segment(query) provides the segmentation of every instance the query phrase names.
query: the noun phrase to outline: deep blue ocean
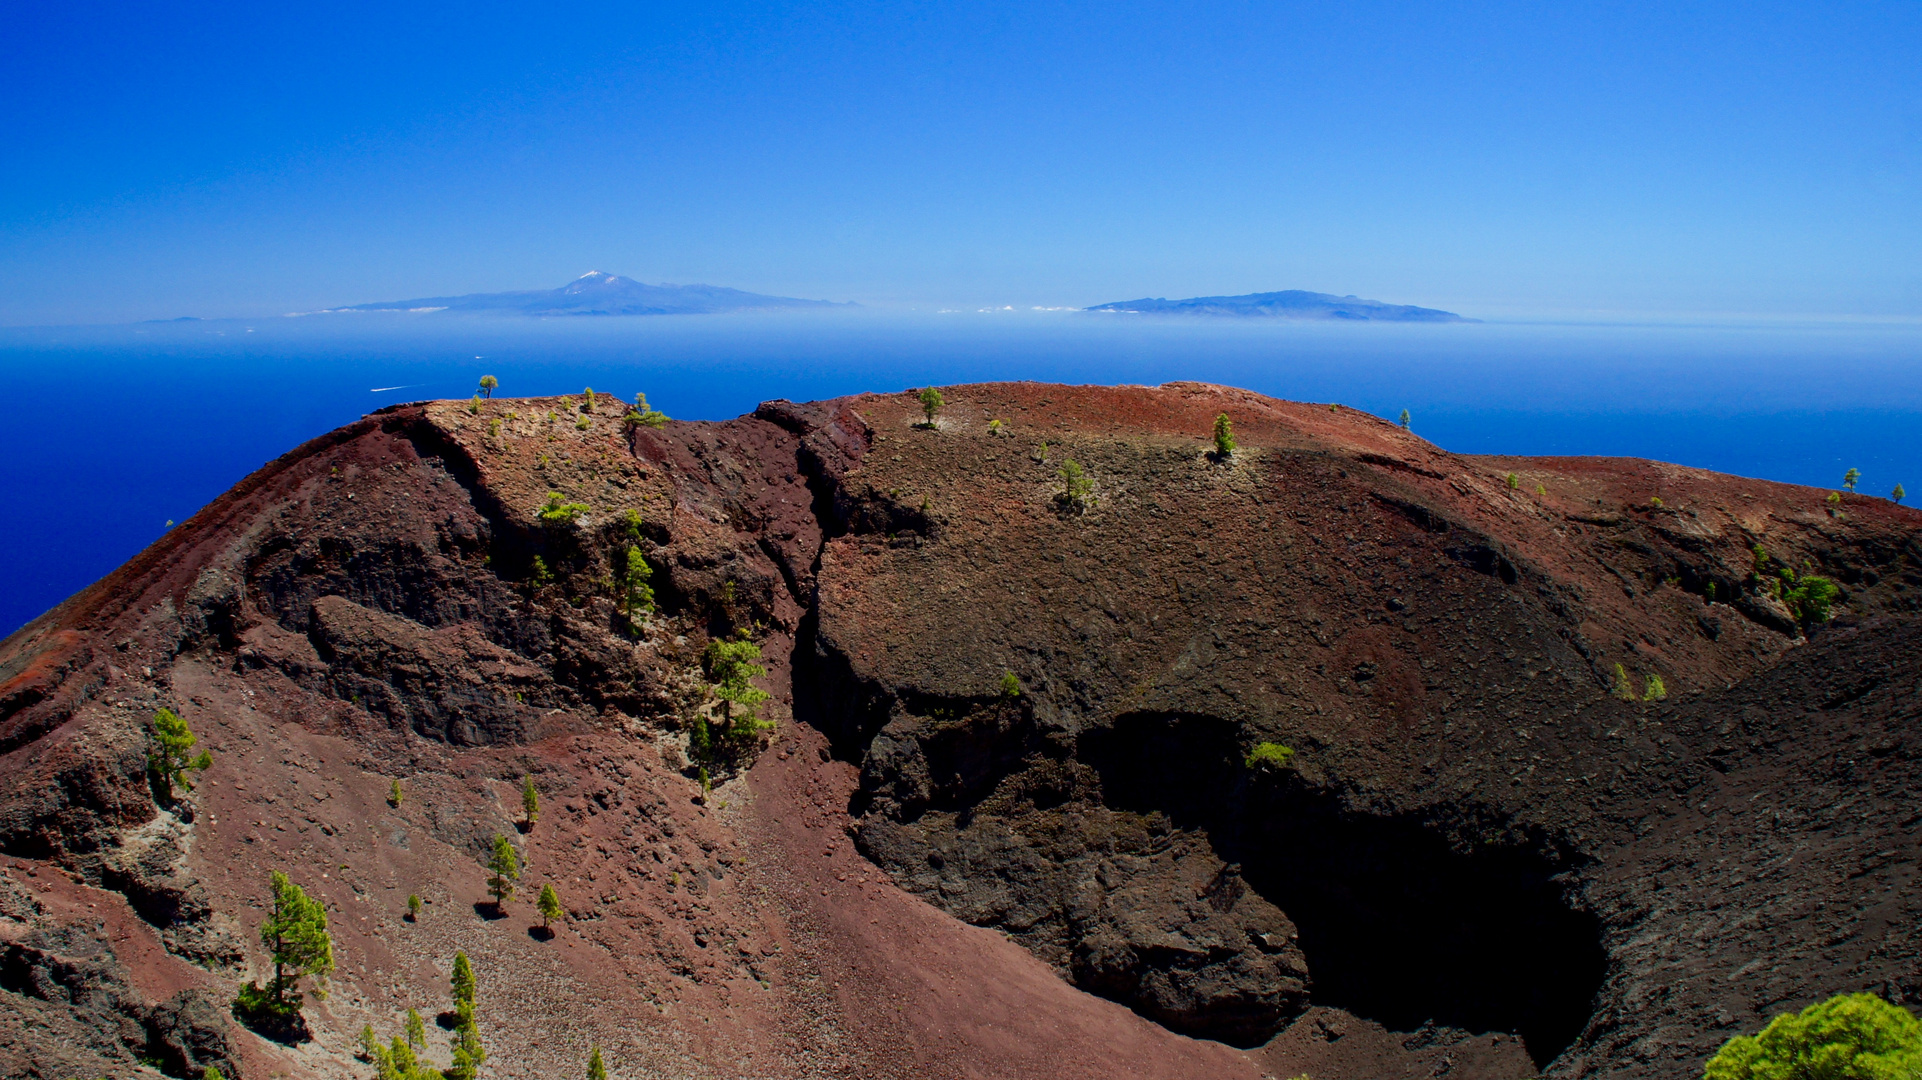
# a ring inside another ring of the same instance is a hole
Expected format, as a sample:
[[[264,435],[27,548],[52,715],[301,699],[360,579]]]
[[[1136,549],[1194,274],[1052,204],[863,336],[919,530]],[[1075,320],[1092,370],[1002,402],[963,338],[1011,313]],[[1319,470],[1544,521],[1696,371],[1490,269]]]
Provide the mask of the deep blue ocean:
[[[73,329],[0,329],[0,500],[9,522],[0,532],[0,633],[8,633],[121,563],[250,472],[298,443],[389,403],[471,395],[481,374],[497,375],[502,396],[577,393],[586,386],[630,398],[638,390],[676,419],[724,419],[769,398],[812,399],[860,391],[1007,379],[1113,384],[1191,379],[1237,385],[1279,397],[1341,403],[1391,418],[1408,408],[1415,432],[1454,452],[1629,455],[1830,488],[1850,466],[1862,470],[1861,491],[1884,495],[1899,481],[1922,493],[1922,323],[1655,323],[1495,322],[1455,325],[1254,323],[1006,311],[935,314],[861,313],[454,321],[432,316],[334,316]]]

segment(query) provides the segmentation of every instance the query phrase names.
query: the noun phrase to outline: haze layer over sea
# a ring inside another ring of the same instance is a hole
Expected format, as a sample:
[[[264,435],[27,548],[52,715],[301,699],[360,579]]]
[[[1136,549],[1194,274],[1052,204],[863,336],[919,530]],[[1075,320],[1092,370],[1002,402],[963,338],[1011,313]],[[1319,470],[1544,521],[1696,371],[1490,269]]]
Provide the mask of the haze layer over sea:
[[[1862,492],[1884,496],[1900,481],[1922,493],[1922,322],[1494,322],[1454,325],[1254,322],[1005,310],[922,314],[864,312],[527,320],[377,314],[0,331],[0,386],[5,386],[8,422],[0,426],[0,499],[11,524],[0,532],[0,633],[8,633],[112,569],[246,475],[301,442],[390,403],[471,395],[481,374],[498,376],[501,397],[578,393],[586,386],[630,400],[638,390],[675,419],[729,419],[762,402],[991,380],[1156,384],[1177,379],[1226,383],[1289,399],[1340,403],[1392,419],[1409,409],[1414,431],[1449,450],[1468,453],[1629,455],[1832,489],[1859,467]]]

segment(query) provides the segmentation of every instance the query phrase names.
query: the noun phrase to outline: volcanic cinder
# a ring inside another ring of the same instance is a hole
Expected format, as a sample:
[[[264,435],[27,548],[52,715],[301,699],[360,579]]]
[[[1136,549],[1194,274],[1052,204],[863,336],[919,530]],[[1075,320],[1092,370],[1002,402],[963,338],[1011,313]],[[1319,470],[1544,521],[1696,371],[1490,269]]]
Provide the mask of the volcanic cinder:
[[[610,397],[409,404],[370,415],[272,462],[122,568],[0,643],[0,1064],[5,1076],[370,1077],[354,1050],[363,1024],[391,1039],[406,1008],[441,1014],[456,949],[474,961],[489,1077],[577,1076],[598,1044],[614,1077],[1688,1077],[1729,1036],[1836,992],[1867,990],[1921,1005],[1922,514],[1886,502],[1630,459],[1460,457],[1355,410],[1180,382],[1158,387],[954,386],[932,427],[911,393],[765,405],[733,422],[630,425]],[[298,1032],[266,1038],[231,1017],[235,989],[269,968],[257,934],[275,868],[326,902],[339,965]],[[712,699],[700,660],[707,642],[745,632],[763,647],[773,735],[704,791],[688,733]],[[215,758],[193,791],[170,803],[147,774],[150,718],[164,706],[183,716]],[[613,579],[629,545],[649,559],[661,611],[636,623],[618,606]],[[497,911],[481,863],[499,834],[524,852],[520,894]],[[1795,603],[1783,573],[1841,586],[1828,620]],[[545,933],[530,899],[554,885],[567,912]],[[1231,417],[1241,446],[1223,459],[1207,439],[1217,413]],[[1094,482],[1084,506],[1060,498],[1069,458]],[[530,775],[544,798],[538,822],[521,821],[519,788]],[[586,511],[543,522],[550,492]],[[1292,749],[1285,763],[1250,756],[1265,742]]]

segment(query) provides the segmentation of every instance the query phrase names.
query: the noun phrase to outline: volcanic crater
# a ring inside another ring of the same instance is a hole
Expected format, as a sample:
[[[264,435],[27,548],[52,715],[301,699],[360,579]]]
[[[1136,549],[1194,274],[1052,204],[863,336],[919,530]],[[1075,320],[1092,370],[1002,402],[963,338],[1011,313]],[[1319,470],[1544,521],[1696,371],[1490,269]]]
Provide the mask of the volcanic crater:
[[[572,1074],[599,1045],[614,1077],[1685,1077],[1730,1036],[1837,992],[1868,990],[1921,1006],[1922,513],[1878,500],[1629,459],[1464,457],[1363,412],[1201,384],[1099,387],[1015,383],[949,387],[932,423],[912,392],[766,405],[735,421],[635,423],[611,396],[412,403],[379,411],[274,460],[126,565],[0,643],[0,1065],[8,1076],[371,1076],[355,1053],[363,1024],[390,1038],[407,1008],[440,1013],[455,950],[474,961],[488,1076]],[[326,904],[339,965],[297,1033],[257,1032],[232,1018],[234,990],[270,966],[256,934],[276,868]],[[701,658],[708,642],[748,639],[762,650],[771,732],[734,760],[699,760],[689,736],[716,705]],[[163,706],[185,718],[214,758],[192,792],[170,801],[148,777],[149,723]],[[481,863],[499,834],[523,853],[522,896],[495,910]],[[615,579],[630,547],[647,560],[659,610],[634,618]],[[526,900],[554,885],[566,912],[546,931]],[[1819,576],[1839,589],[1826,611],[1795,588]],[[520,788],[530,776],[544,799],[537,822],[520,816]],[[1220,413],[1240,441],[1224,456],[1208,440]],[[1084,498],[1063,494],[1070,459],[1093,481]]]

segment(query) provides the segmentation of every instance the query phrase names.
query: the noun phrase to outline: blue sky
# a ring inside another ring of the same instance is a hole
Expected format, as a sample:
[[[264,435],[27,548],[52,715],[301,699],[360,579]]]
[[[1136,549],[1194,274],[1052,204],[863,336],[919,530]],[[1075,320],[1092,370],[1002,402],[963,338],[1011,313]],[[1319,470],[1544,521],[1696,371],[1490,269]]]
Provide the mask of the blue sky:
[[[374,300],[559,284],[589,269],[884,305],[1085,304],[1124,298],[1308,287],[1506,317],[1567,312],[1922,317],[1922,5],[1907,3],[1071,4],[880,4],[270,5],[21,5],[0,31],[0,325],[263,314]]]

